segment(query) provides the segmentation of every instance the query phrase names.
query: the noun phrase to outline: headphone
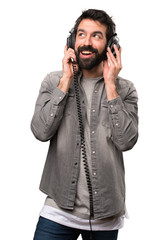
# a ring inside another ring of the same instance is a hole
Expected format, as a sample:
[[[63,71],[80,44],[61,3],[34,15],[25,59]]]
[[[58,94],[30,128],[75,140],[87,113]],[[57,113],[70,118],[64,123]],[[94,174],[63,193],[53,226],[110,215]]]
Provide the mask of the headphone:
[[[117,38],[117,33],[114,33],[111,37],[107,42],[106,49],[106,53],[107,51],[108,46],[111,50],[114,56],[115,58],[116,56],[115,50],[114,48],[114,44],[116,45],[118,49],[120,48],[119,41],[118,36]],[[70,34],[67,39],[67,47],[70,48],[74,49],[75,45],[76,35],[74,28],[72,29],[71,29],[70,33],[69,31]]]

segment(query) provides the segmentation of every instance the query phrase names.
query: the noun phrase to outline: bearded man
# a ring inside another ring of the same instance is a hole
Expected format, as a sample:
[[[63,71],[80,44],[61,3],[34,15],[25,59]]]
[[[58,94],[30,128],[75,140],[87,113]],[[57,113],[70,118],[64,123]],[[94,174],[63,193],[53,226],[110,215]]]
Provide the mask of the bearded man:
[[[35,110],[31,124],[31,128],[35,137],[41,141],[50,141],[50,144],[44,168],[40,185],[40,190],[47,195],[44,206],[41,211],[34,237],[34,240],[53,240],[57,239],[66,240],[75,240],[81,235],[84,240],[92,239],[99,240],[116,240],[118,236],[118,230],[123,227],[126,212],[125,199],[125,185],[124,174],[123,152],[131,149],[136,143],[138,136],[137,93],[133,83],[120,77],[119,73],[122,68],[121,59],[121,46],[113,45],[115,54],[107,44],[115,33],[115,24],[110,16],[102,10],[90,9],[83,12],[76,22],[72,34],[74,36],[73,45],[65,46],[62,71],[53,72],[47,75],[42,83],[36,104]],[[76,102],[76,93],[73,79],[76,77],[79,91],[79,106]],[[82,146],[82,137],[80,127],[83,126],[85,145],[85,152]],[[82,121],[80,123],[77,111],[78,106],[81,112]],[[84,154],[88,161],[84,161]]]

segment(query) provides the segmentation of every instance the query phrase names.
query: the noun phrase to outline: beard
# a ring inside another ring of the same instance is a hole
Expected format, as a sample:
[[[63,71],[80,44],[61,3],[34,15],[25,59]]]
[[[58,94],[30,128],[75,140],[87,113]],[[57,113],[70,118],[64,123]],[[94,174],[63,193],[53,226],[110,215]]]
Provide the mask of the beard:
[[[97,49],[92,47],[93,46],[90,45],[86,46],[78,47],[77,51],[75,51],[77,62],[77,63],[81,69],[90,70],[96,66],[98,66],[102,61],[106,59],[106,48],[104,49],[102,53],[99,53]],[[92,56],[88,58],[82,58],[81,59],[80,54],[82,51],[89,51],[95,54],[93,55],[95,56]]]

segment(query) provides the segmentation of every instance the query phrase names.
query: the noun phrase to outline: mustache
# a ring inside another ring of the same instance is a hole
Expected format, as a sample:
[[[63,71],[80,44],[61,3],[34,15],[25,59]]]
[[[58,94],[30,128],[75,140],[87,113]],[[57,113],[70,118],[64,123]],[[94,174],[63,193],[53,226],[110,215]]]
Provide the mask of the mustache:
[[[98,50],[97,49],[92,47],[91,45],[87,45],[87,47],[85,44],[84,46],[78,47],[78,54],[83,51],[89,51],[93,53],[98,53]]]

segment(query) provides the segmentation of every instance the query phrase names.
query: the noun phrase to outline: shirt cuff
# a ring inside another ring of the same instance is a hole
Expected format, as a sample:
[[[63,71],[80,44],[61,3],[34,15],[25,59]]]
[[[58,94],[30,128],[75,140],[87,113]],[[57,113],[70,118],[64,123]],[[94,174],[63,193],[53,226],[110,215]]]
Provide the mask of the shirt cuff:
[[[118,97],[112,100],[109,100],[108,103],[109,108],[111,113],[113,114],[118,113],[118,111],[122,109],[124,105],[123,104],[122,100],[120,96],[118,96]]]
[[[59,105],[68,94],[69,93],[66,93],[61,90],[57,87],[58,88],[55,88],[52,94],[53,94],[52,102],[56,105]]]

